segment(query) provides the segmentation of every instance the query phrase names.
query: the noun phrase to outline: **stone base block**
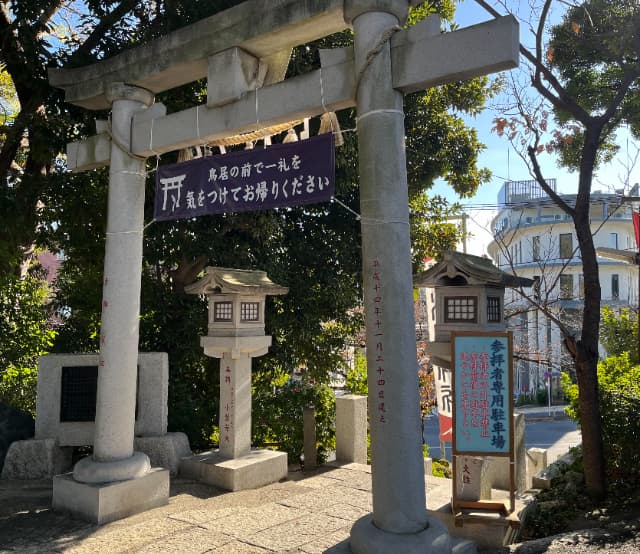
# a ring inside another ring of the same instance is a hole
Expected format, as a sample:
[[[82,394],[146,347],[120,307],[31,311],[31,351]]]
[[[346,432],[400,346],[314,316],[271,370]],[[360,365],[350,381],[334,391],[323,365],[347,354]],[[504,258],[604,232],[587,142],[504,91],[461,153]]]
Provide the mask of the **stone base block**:
[[[383,531],[374,525],[372,513],[356,521],[351,530],[351,537],[350,541],[351,551],[356,554],[383,554],[396,553],[411,554],[415,553],[446,554],[452,554],[452,543],[451,538],[445,526],[434,518],[428,518],[428,525],[422,532],[410,534],[399,534]],[[467,550],[461,550],[461,554],[467,554]]]
[[[180,476],[190,478],[230,491],[237,491],[257,488],[280,480],[286,477],[288,470],[286,453],[268,450],[254,449],[249,454],[233,459],[223,458],[217,450],[208,452],[183,459],[180,468]]]
[[[460,541],[473,541],[474,545],[482,549],[498,549],[506,545],[512,544],[517,536],[520,526],[518,516],[514,513],[507,516],[503,516],[496,513],[479,513],[469,514],[456,518],[452,512],[450,503],[436,511],[428,510],[429,515],[440,521],[454,538]],[[463,548],[462,552],[467,552]]]
[[[1,475],[2,479],[30,480],[35,479],[52,479],[54,475],[70,471],[72,467],[72,455],[73,449],[69,447],[60,447],[56,439],[31,439],[29,440],[16,441],[11,444],[7,453]]]
[[[161,468],[153,468],[149,473],[142,477],[125,481],[94,484],[81,483],[74,480],[71,473],[55,476],[53,480],[53,497],[52,506],[54,510],[67,512],[80,519],[101,525],[113,521],[163,505],[167,504],[169,499],[169,471]]]
[[[179,471],[181,459],[192,455],[188,438],[185,433],[177,432],[173,432],[160,436],[152,436],[136,437],[134,441],[134,450],[145,453],[149,457],[152,467],[161,467],[169,469],[171,476],[176,476]]]

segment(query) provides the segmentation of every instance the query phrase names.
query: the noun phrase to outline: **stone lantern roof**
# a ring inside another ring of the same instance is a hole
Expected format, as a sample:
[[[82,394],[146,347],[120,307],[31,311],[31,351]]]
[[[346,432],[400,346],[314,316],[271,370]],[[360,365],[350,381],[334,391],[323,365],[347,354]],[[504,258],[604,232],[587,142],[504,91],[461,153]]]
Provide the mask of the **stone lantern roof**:
[[[523,277],[519,277],[503,271],[494,265],[490,259],[454,251],[445,251],[442,261],[414,277],[414,286],[423,287],[432,287],[466,285],[481,285],[505,287],[529,287],[533,286],[533,280]]]
[[[185,291],[190,294],[201,294],[208,295],[217,293],[222,294],[267,295],[283,295],[288,293],[288,288],[276,284],[268,278],[265,271],[257,270],[243,270],[208,266],[205,276],[201,279],[185,287]]]

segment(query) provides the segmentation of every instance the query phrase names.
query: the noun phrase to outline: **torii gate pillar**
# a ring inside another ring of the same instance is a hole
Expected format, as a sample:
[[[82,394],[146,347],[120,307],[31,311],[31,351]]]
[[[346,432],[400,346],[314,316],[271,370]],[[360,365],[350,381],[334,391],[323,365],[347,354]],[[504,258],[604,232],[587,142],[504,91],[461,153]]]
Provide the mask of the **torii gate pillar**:
[[[427,517],[423,459],[420,439],[419,394],[415,341],[412,274],[410,250],[408,196],[404,134],[403,94],[392,87],[391,47],[389,39],[396,26],[405,22],[408,10],[408,2],[377,0],[346,0],[344,17],[353,24],[355,35],[355,73],[360,76],[357,91],[357,104],[363,264],[363,284],[365,305],[370,427],[371,431],[373,513],[357,521],[351,530],[351,549],[357,553],[422,552],[451,553],[450,536],[442,524]],[[370,60],[368,54],[379,48],[379,53]]]
[[[133,115],[153,105],[154,95],[145,89],[114,82],[108,88],[106,95],[112,105],[112,140],[108,195],[108,205],[99,365],[93,455],[82,459],[75,465],[73,475],[59,475],[54,478],[53,507],[67,511],[100,524],[167,503],[169,495],[169,470],[151,467],[148,455],[133,450],[135,418],[140,296],[143,241],[145,174],[144,161],[130,155],[130,132]]]

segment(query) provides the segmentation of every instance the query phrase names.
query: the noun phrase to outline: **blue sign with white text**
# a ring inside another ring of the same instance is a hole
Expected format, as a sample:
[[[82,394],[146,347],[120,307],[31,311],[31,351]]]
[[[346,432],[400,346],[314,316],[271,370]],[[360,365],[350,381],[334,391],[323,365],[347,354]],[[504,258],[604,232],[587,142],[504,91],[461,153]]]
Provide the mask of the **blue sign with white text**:
[[[511,450],[512,425],[510,379],[511,364],[510,360],[509,335],[454,335],[454,342],[454,417],[455,421],[454,430],[455,449],[457,453],[492,454],[509,454]]]

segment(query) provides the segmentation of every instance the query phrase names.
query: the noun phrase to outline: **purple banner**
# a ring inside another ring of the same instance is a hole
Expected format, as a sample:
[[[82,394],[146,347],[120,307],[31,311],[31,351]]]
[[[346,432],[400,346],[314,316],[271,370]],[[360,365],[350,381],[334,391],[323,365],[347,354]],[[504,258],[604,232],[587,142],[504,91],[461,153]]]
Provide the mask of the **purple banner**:
[[[327,133],[302,141],[234,152],[224,155],[210,156],[172,165],[160,166],[157,171],[154,219],[159,221],[197,217],[202,215],[296,206],[329,201],[334,194],[335,172],[333,134]]]

